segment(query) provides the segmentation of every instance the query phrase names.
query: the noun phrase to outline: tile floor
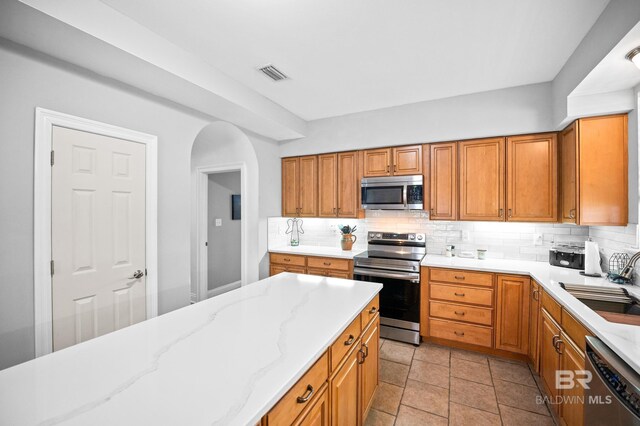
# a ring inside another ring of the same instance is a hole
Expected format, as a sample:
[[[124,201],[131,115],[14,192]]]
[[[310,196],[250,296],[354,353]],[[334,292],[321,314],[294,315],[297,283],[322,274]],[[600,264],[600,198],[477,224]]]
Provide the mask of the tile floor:
[[[380,357],[380,385],[374,397],[373,405],[365,424],[369,426],[450,425],[515,425],[519,426],[538,425],[555,425],[545,404],[536,403],[536,397],[541,395],[528,365],[517,361],[506,360],[471,352],[424,343],[419,347],[389,340],[381,340]]]

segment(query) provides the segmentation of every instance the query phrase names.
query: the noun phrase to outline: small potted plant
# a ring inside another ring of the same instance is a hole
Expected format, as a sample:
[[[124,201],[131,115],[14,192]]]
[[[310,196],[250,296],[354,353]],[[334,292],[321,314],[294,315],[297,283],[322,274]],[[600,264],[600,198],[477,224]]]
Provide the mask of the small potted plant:
[[[351,250],[353,245],[357,239],[356,235],[353,235],[357,228],[357,226],[352,227],[348,225],[339,225],[338,228],[342,235],[341,240],[341,244],[342,250],[348,251]]]

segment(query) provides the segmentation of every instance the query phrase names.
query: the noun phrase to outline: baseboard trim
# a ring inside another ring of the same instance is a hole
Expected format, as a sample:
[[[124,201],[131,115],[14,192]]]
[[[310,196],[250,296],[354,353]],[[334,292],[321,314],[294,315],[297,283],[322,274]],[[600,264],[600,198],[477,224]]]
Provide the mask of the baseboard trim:
[[[239,280],[234,282],[212,289],[207,291],[207,298],[209,298],[222,294],[240,287],[241,285],[241,280]]]

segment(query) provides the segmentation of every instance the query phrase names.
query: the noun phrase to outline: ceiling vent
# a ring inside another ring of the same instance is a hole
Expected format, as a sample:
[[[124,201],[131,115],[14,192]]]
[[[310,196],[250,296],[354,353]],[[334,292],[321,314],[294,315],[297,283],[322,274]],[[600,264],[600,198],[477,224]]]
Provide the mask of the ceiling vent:
[[[290,78],[272,65],[270,64],[259,68],[258,70],[260,71],[270,78],[274,81],[279,81],[284,80]]]

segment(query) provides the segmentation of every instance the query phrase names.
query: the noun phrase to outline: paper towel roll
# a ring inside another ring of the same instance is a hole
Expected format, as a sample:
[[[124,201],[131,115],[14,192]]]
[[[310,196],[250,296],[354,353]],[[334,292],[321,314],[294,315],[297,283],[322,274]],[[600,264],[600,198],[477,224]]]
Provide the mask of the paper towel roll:
[[[600,265],[600,259],[599,248],[597,242],[589,241],[585,241],[585,275],[601,275],[603,271]]]

